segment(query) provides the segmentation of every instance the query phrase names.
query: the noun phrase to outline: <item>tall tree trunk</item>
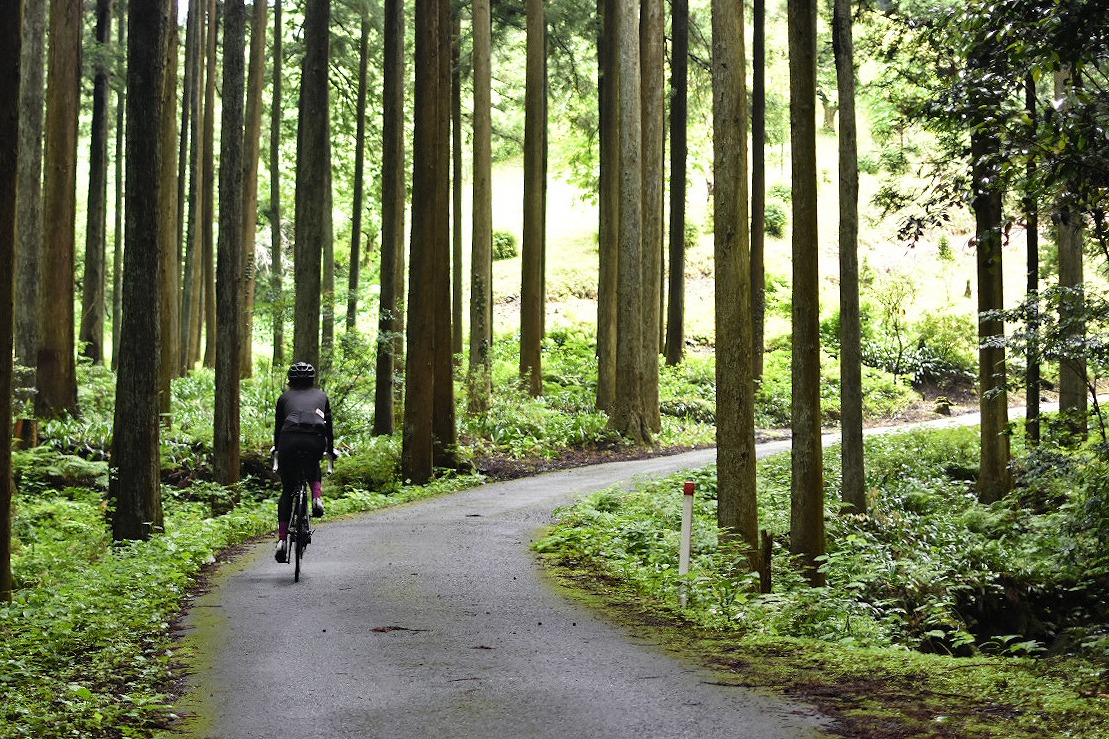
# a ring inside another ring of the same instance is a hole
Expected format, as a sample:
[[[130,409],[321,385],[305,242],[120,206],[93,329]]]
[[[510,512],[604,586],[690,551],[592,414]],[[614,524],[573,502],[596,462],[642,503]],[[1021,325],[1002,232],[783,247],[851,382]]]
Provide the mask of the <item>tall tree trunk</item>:
[[[15,252],[15,363],[34,371],[37,361],[39,272],[43,241],[42,176],[44,105],[45,36],[47,17],[47,0],[23,0],[24,26],[20,59],[19,105],[14,109],[19,111],[19,131],[16,214],[18,246]],[[27,387],[35,387],[34,375],[26,378]]]
[[[167,30],[175,8],[169,0],[130,0],[127,66],[127,202],[123,308],[118,370],[109,493],[115,504],[112,525],[115,540],[144,539],[164,528],[160,486],[159,424],[157,390],[160,341],[159,302],[156,291],[150,291],[150,278],[159,273],[163,224],[160,198],[162,157],[172,148],[172,141],[163,139],[163,106],[169,104],[163,94]]]
[[[619,90],[619,212],[618,293],[616,344],[616,383],[613,407],[610,413],[610,425],[614,430],[638,444],[646,445],[653,442],[645,404],[644,391],[643,344],[648,339],[643,322],[644,287],[642,283],[643,242],[642,237],[642,160],[641,93],[638,3],[617,3],[616,26]],[[656,342],[656,336],[651,334],[649,341]]]
[[[642,248],[641,277],[643,292],[642,390],[645,417],[652,432],[661,431],[661,419],[659,407],[659,357],[661,329],[662,282],[662,258],[664,246],[665,178],[665,8],[662,0],[641,0],[640,37],[641,70],[642,198]]]
[[[452,78],[451,64],[451,2],[442,0],[439,4],[439,24],[437,121],[438,151],[436,177],[436,228],[434,268],[435,272],[435,332],[433,434],[435,467],[452,468],[457,466],[456,448],[457,444],[456,412],[454,398],[454,372],[451,291],[450,187],[451,149],[451,96]]]
[[[267,3],[257,1],[253,3],[250,36],[250,63],[246,87],[247,92],[243,146],[243,179],[242,293],[241,375],[249,378],[253,371],[253,319],[256,293],[257,261],[255,257],[255,246],[258,223],[258,178],[265,67],[267,16]]]
[[[76,165],[79,104],[79,86],[73,82],[81,77],[81,7],[80,0],[51,0],[45,131],[44,177],[44,238],[38,298],[40,329],[37,353],[37,374],[38,392],[35,399],[37,416],[53,417],[77,413],[77,397],[74,343],[74,313],[73,309],[76,201]]]
[[[431,480],[434,464],[435,357],[437,290],[435,264],[439,218],[447,214],[438,212],[440,159],[447,153],[439,151],[439,104],[440,4],[446,0],[416,0],[415,11],[415,88],[412,202],[412,222],[404,417],[402,451],[402,474],[417,485]]]
[[[1031,448],[1040,443],[1040,404],[1041,382],[1039,324],[1039,206],[1031,185],[1036,171],[1036,162],[1030,159],[1027,170],[1028,191],[1023,200],[1026,224],[1026,299],[1030,312],[1026,329],[1028,337],[1026,364],[1026,421],[1025,425],[1026,443]],[[1029,116],[1030,134],[1035,135],[1038,123],[1038,109],[1035,80],[1030,74],[1026,80],[1026,110]]]
[[[852,32],[851,0],[835,0],[833,18],[833,46],[836,62],[840,120],[839,149],[839,218],[841,423],[842,500],[856,513],[863,513],[866,509],[863,433],[861,331],[858,254],[858,209],[859,187],[855,98],[855,68]]]
[[[600,37],[598,41],[599,145],[600,160],[598,245],[599,249],[597,338],[598,372],[597,407],[602,410],[611,411],[615,403],[618,286],[619,196],[619,149],[620,123],[618,106],[619,72],[617,61],[616,0],[598,0],[598,13],[601,19]]]
[[[523,386],[531,396],[543,395],[541,344],[543,336],[544,304],[543,266],[545,246],[544,217],[545,202],[546,112],[546,26],[543,0],[526,0],[527,76],[525,98],[523,233],[522,254],[520,350],[520,375]]]
[[[402,367],[403,332],[404,248],[405,189],[404,116],[404,66],[405,24],[403,0],[387,0],[385,7],[382,144],[382,245],[380,271],[380,298],[376,369],[374,434],[392,434],[395,429],[398,391],[394,376]]]
[[[325,376],[333,364],[335,325],[335,288],[336,280],[333,226],[331,217],[333,201],[331,167],[330,124],[328,124],[325,159],[330,163],[325,174],[324,192],[326,204],[325,224],[327,235],[323,241],[321,285],[321,311],[320,362],[321,370]]]
[[[89,165],[89,181],[81,320],[79,335],[82,354],[97,366],[104,363],[105,288],[108,146],[110,110],[108,56],[102,53],[97,59],[94,73]],[[94,39],[105,51],[111,40],[111,0],[96,0]]]
[[[988,135],[976,130],[971,137],[972,176],[975,190],[972,206],[976,220],[976,239],[979,324],[979,400],[981,416],[980,439],[981,465],[978,487],[979,500],[984,503],[996,502],[1012,489],[1012,476],[1008,467],[1010,459],[1006,382],[1006,364],[1004,347],[993,344],[1004,335],[1004,324],[999,318],[986,318],[986,312],[1003,309],[1002,238],[1002,193],[996,190],[992,160],[997,156],[998,142]]]
[[[196,10],[194,0],[180,0],[187,10],[184,46],[184,72],[182,82],[177,162],[176,265],[175,270],[178,274],[178,282],[181,287],[175,301],[175,313],[177,324],[173,331],[177,341],[172,345],[177,366],[174,371],[183,377],[185,360],[181,343],[185,333],[182,329],[187,295],[185,288],[186,259],[187,251],[186,242],[190,203],[190,137],[194,113],[195,88],[198,76],[199,56],[196,43],[200,24],[199,14]],[[163,345],[170,346],[169,339],[163,336]]]
[[[743,6],[739,3],[717,0],[712,3],[713,57],[713,92],[714,248],[716,271],[715,306],[716,336],[718,525],[747,545],[748,570],[758,571],[761,560],[758,527],[754,434],[754,382],[752,373],[751,334],[750,234],[747,212],[747,126]]]
[[[240,418],[239,395],[242,360],[243,214],[244,188],[244,114],[246,9],[243,0],[225,0],[226,19],[223,62],[221,139],[219,186],[220,193],[219,232],[216,287],[218,340],[215,373],[215,396],[213,450],[213,473],[217,482],[231,487],[240,481]]]
[[[474,91],[473,138],[473,196],[470,312],[469,375],[468,387],[469,413],[477,415],[488,411],[492,392],[491,364],[492,328],[492,200],[491,167],[491,14],[490,0],[473,0],[472,20],[473,36],[473,87]]]
[[[271,279],[270,283],[273,331],[273,367],[282,367],[285,362],[284,339],[285,316],[283,282],[283,261],[284,243],[282,228],[280,153],[282,108],[283,38],[282,3],[274,3],[273,79],[273,93],[270,123],[270,196],[271,260]]]
[[[219,29],[223,5],[215,0],[209,0],[207,43],[207,65],[202,142],[200,207],[201,241],[199,277],[201,281],[200,300],[201,311],[194,325],[195,341],[198,360],[202,326],[206,338],[203,360],[204,367],[215,367],[216,318],[215,293],[215,238],[213,229],[215,220],[215,176],[214,139],[216,106],[215,101],[217,81],[217,54]]]
[[[11,453],[12,413],[14,326],[14,305],[17,229],[18,148],[20,123],[20,86],[21,36],[23,25],[23,0],[0,0],[0,15],[8,20],[0,29],[0,276],[0,339],[0,439],[6,440],[0,447],[0,603],[11,603],[13,584],[11,567],[12,555],[12,501],[14,490]]]
[[[113,283],[112,298],[112,368],[117,370],[118,360],[119,334],[122,321],[122,292],[125,197],[124,199],[125,120],[126,98],[125,70],[123,61],[126,37],[125,33],[127,9],[120,4],[117,28],[117,48],[122,51],[117,57],[116,75],[122,82],[118,87],[115,116],[114,209],[113,263],[112,276]]]
[[[1084,242],[1084,215],[1075,205],[1072,198],[1064,196],[1055,204],[1054,215],[1059,266],[1059,286],[1070,291],[1061,299],[1059,319],[1069,343],[1080,344],[1085,337],[1083,248]],[[1060,413],[1068,431],[1077,440],[1084,440],[1088,433],[1087,370],[1085,356],[1076,356],[1059,361],[1059,397]],[[1076,88],[1077,72],[1072,67],[1058,71],[1055,75],[1055,98],[1066,101]]]
[[[452,216],[451,238],[452,242],[452,351],[459,362],[463,351],[463,241],[462,237],[463,171],[461,89],[461,28],[460,9],[452,4],[451,33],[451,79],[450,83],[451,105],[450,109],[452,164],[451,168],[452,202],[451,212]]]
[[[178,172],[177,149],[169,144],[178,140],[177,122],[178,112],[175,105],[164,104],[162,110],[162,139],[165,143],[161,156],[160,218],[161,258],[158,286],[160,330],[159,372],[158,383],[159,409],[164,422],[168,422],[171,409],[171,381],[178,373],[179,317],[178,308],[180,269],[178,254]],[[166,43],[163,96],[166,101],[177,100],[178,26],[175,18],[166,26],[165,39]]]
[[[751,252],[753,375],[756,381],[761,380],[764,365],[765,301],[765,251],[766,155],[766,98],[765,69],[766,65],[765,0],[753,0],[751,123],[752,133],[751,194]]]
[[[206,96],[207,52],[210,23],[206,21],[206,11],[209,5],[208,0],[189,0],[189,27],[186,38],[186,59],[191,58],[194,72],[184,94],[184,105],[190,109],[188,134],[191,142],[188,154],[188,186],[186,216],[184,227],[184,244],[182,292],[179,337],[179,373],[183,376],[194,366],[199,356],[199,328],[202,310],[201,223],[204,218],[202,194],[201,169],[205,142],[202,135],[205,125],[203,118],[202,91]]]
[[[296,211],[294,257],[295,282],[294,331],[294,359],[320,366],[321,262],[322,252],[332,235],[329,190],[329,91],[328,68],[330,0],[309,0],[305,13],[304,35],[306,47],[302,70],[298,130],[296,190]]]
[[[806,577],[813,586],[823,586],[825,579],[818,559],[825,554],[823,475],[823,453],[821,437],[820,384],[818,229],[815,103],[816,95],[816,0],[788,0],[791,144],[792,150],[793,260],[792,359],[792,490],[790,552],[799,557]]]
[[[681,363],[684,352],[686,209],[688,138],[688,55],[689,15],[688,0],[674,0],[672,6],[671,98],[670,111],[670,138],[671,144],[670,181],[669,270],[668,303],[665,346],[666,361],[669,366]]]
[[[364,180],[366,109],[370,23],[368,12],[362,9],[359,55],[359,76],[356,119],[356,139],[354,187],[352,211],[352,229],[349,266],[348,290],[345,325],[348,333],[356,331],[362,235],[362,213],[364,206]]]

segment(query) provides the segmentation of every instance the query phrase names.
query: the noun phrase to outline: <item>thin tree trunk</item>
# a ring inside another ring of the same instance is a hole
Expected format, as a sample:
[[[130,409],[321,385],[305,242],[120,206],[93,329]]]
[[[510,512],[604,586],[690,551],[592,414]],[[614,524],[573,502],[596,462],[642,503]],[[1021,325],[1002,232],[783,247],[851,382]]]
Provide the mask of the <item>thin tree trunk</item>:
[[[325,158],[329,163],[325,176],[324,196],[325,200],[325,226],[327,235],[323,240],[321,287],[321,315],[320,360],[321,370],[325,375],[333,364],[335,325],[335,287],[336,281],[333,227],[331,215],[333,202],[332,187],[330,133],[329,123],[325,143],[326,151]]]
[[[157,389],[160,340],[159,303],[156,291],[150,291],[150,276],[159,274],[163,228],[160,190],[162,157],[172,148],[172,141],[163,139],[164,74],[167,62],[166,33],[174,9],[169,0],[131,0],[129,5],[127,148],[127,201],[123,309],[117,381],[109,496],[115,503],[112,525],[115,540],[145,539],[164,528],[160,484],[159,426]]]
[[[672,30],[670,132],[671,148],[670,181],[669,268],[668,304],[665,347],[667,365],[677,365],[682,361],[684,350],[686,213],[688,135],[688,11],[688,0],[674,0],[672,8]]]
[[[793,208],[792,421],[792,490],[790,552],[799,557],[806,577],[813,586],[823,586],[825,579],[818,560],[825,554],[823,475],[823,452],[821,438],[820,388],[818,229],[815,104],[816,94],[816,0],[789,0],[788,7]]]
[[[356,141],[354,187],[352,211],[352,229],[349,266],[348,290],[345,325],[347,332],[352,333],[356,330],[361,252],[362,228],[362,213],[364,206],[364,180],[366,109],[370,23],[369,14],[364,9],[362,13],[359,55],[359,76],[356,119]]]
[[[183,354],[182,338],[186,335],[182,326],[188,294],[185,290],[187,221],[189,217],[190,195],[190,138],[194,113],[195,86],[198,76],[199,59],[196,44],[200,23],[194,0],[181,0],[187,9],[184,49],[184,72],[182,86],[177,164],[176,269],[181,287],[175,301],[175,313],[178,323],[174,330],[177,341],[173,349],[178,364],[174,372],[184,375],[183,367],[186,360]]]
[[[25,378],[27,388],[35,386],[34,369],[37,361],[39,272],[43,241],[42,174],[44,108],[45,37],[48,0],[23,0],[24,28],[20,58],[20,73],[19,104],[14,109],[19,111],[19,131],[16,213],[18,244],[15,254],[15,363],[31,370],[32,375]]]
[[[402,456],[402,475],[416,484],[424,484],[431,479],[434,467],[435,349],[435,323],[436,297],[435,268],[439,188],[437,180],[441,158],[446,152],[439,152],[439,102],[440,4],[445,0],[416,0],[415,11],[415,90],[413,163],[410,283]]]
[[[42,255],[38,301],[40,318],[37,357],[37,376],[38,392],[35,397],[36,414],[43,417],[57,417],[78,412],[74,347],[74,313],[72,299],[75,281],[76,162],[79,107],[79,87],[73,83],[80,77],[82,8],[79,0],[51,0],[50,16],[44,162],[44,246]]]
[[[282,287],[283,275],[283,255],[284,247],[282,231],[280,153],[282,108],[283,28],[281,3],[274,3],[273,94],[270,125],[270,189],[271,265],[271,291],[273,334],[273,367],[284,366],[284,326],[285,322],[284,295]]]
[[[644,412],[649,427],[654,434],[662,429],[659,406],[659,357],[661,329],[662,280],[662,258],[664,246],[665,178],[665,11],[663,0],[641,0],[641,15],[639,27],[641,64],[642,212],[643,217],[641,277],[643,292],[642,315],[642,388]]]
[[[453,468],[457,466],[456,448],[457,432],[454,396],[454,376],[451,289],[451,254],[450,221],[451,113],[451,1],[439,0],[439,21],[437,123],[438,151],[436,175],[435,257],[433,261],[435,285],[435,331],[433,432],[435,466],[441,468]]]
[[[543,395],[541,345],[543,334],[543,265],[545,246],[544,224],[546,95],[545,78],[546,25],[543,0],[526,0],[527,78],[525,98],[523,233],[522,254],[520,350],[520,376],[523,387],[532,396]]]
[[[79,335],[82,355],[96,365],[104,364],[104,342],[105,300],[108,146],[110,113],[108,57],[105,53],[98,58],[94,74],[89,163],[89,181],[81,320]],[[106,49],[111,40],[111,0],[97,0],[95,11],[96,20],[94,36],[97,43]]]
[[[842,499],[854,513],[863,513],[866,509],[866,492],[863,435],[861,331],[858,254],[858,209],[859,187],[855,101],[855,70],[851,12],[851,0],[834,0],[833,44],[836,61],[840,120],[839,149],[839,217],[840,318],[841,428]]]
[[[188,135],[191,141],[188,153],[188,176],[187,213],[184,228],[185,246],[183,260],[182,294],[179,336],[179,373],[183,376],[196,364],[199,352],[198,333],[197,328],[201,319],[201,302],[202,298],[200,222],[203,217],[200,172],[204,142],[201,134],[203,127],[202,90],[206,92],[206,54],[209,26],[205,15],[208,4],[205,0],[189,0],[189,27],[186,38],[186,59],[191,58],[194,73],[185,90],[184,103],[190,110]]]
[[[463,255],[462,222],[463,169],[461,91],[461,29],[460,10],[452,4],[451,35],[451,76],[450,91],[451,97],[452,201],[452,226],[451,230],[452,246],[452,351],[459,362],[463,351]]]
[[[597,340],[598,368],[597,406],[600,410],[611,411],[615,403],[618,283],[619,199],[619,149],[620,123],[618,107],[619,71],[617,61],[616,0],[598,0],[598,10],[601,21],[598,58],[599,118],[599,150],[600,154],[598,243],[599,253]]]
[[[247,92],[243,146],[243,181],[242,291],[241,375],[249,378],[253,372],[253,319],[255,303],[257,268],[255,249],[258,220],[258,178],[265,67],[267,16],[267,3],[256,0],[253,4],[250,35],[250,63],[246,88]]]
[[[1085,337],[1083,244],[1084,240],[1084,215],[1076,206],[1072,198],[1063,195],[1055,205],[1056,241],[1058,252],[1059,286],[1069,290],[1060,303],[1059,320],[1069,344],[1079,345]],[[1084,355],[1062,359],[1059,364],[1059,407],[1067,430],[1077,440],[1084,440],[1088,433],[1087,364]],[[1055,73],[1055,98],[1066,101],[1073,92],[1077,76],[1074,69],[1068,68]]]
[[[765,305],[765,263],[766,143],[766,95],[765,72],[766,63],[765,0],[753,0],[751,124],[752,128],[751,203],[751,251],[753,375],[757,382],[763,375],[764,361]]]
[[[160,164],[160,239],[161,265],[158,284],[160,331],[159,371],[158,384],[159,409],[163,422],[168,425],[171,408],[171,384],[179,369],[178,357],[180,316],[177,309],[179,293],[178,220],[178,173],[177,148],[169,145],[178,140],[177,122],[178,114],[175,105],[162,105],[162,139],[164,143]],[[166,26],[165,39],[166,43],[163,100],[174,102],[177,98],[178,26],[175,19]]]
[[[23,18],[23,0],[0,0],[0,16],[8,20],[0,28],[0,276],[0,394],[0,439],[12,439],[12,412],[14,329],[14,304],[17,242],[17,196],[19,160],[21,37]],[[12,502],[14,491],[12,469],[11,442],[0,443],[0,603],[10,603],[12,599]]]
[[[124,174],[125,146],[124,142],[126,98],[125,72],[121,53],[117,61],[116,73],[118,78],[124,81],[119,87],[117,95],[115,122],[114,213],[112,318],[112,368],[117,370],[120,326],[122,321],[123,250],[124,240]],[[120,15],[117,27],[117,49],[125,49],[126,7],[119,7]]]
[[[213,442],[213,475],[216,481],[226,486],[236,486],[240,477],[240,417],[239,394],[242,360],[243,214],[244,188],[244,114],[246,9],[243,0],[225,0],[225,29],[222,88],[221,92],[222,106],[219,188],[219,237],[216,286],[218,339],[215,372],[215,396]],[[237,492],[231,501],[237,503]]]
[[[403,0],[387,0],[385,7],[385,23],[382,142],[382,245],[380,271],[381,279],[376,371],[374,434],[392,434],[395,429],[397,410],[401,406],[394,376],[402,367],[403,325],[405,184],[404,121],[404,52],[405,24]]]
[[[306,45],[301,82],[297,155],[296,210],[294,256],[295,281],[294,330],[294,355],[296,361],[305,361],[319,367],[321,357],[320,336],[321,292],[322,286],[321,261],[326,244],[331,238],[331,222],[329,188],[329,95],[328,62],[330,1],[326,0],[310,0],[306,8],[304,34]]]
[[[1038,204],[1029,184],[1029,191],[1023,201],[1026,223],[1026,266],[1026,299],[1030,311],[1026,330],[1028,335],[1026,377],[1026,420],[1025,429],[1027,446],[1036,447],[1040,441],[1040,404],[1041,382],[1039,327],[1039,221]],[[1026,81],[1026,109],[1030,119],[1029,124],[1030,130],[1034,136],[1038,123],[1038,108],[1035,81],[1030,74]],[[1027,182],[1032,183],[1037,165],[1030,160],[1027,171]]]
[[[976,219],[976,237],[979,325],[979,400],[981,415],[980,440],[981,463],[978,491],[980,502],[991,503],[1003,498],[1012,489],[1012,476],[1008,467],[1010,459],[1006,382],[1006,364],[1004,348],[995,344],[997,339],[1005,334],[1002,320],[985,317],[986,312],[1003,309],[1002,252],[1002,194],[989,186],[994,180],[991,162],[996,156],[998,145],[996,140],[980,132],[971,135],[971,155],[975,195],[972,206]]]
[[[217,79],[217,48],[222,5],[215,0],[209,0],[209,24],[207,34],[207,68],[202,145],[200,208],[201,247],[199,277],[201,281],[199,304],[201,308],[194,325],[198,359],[202,328],[206,339],[203,360],[204,367],[215,367],[216,320],[215,291],[215,244],[213,227],[215,220],[215,177],[214,140],[216,107],[215,102]]]
[[[756,487],[754,433],[754,385],[751,363],[751,328],[750,239],[747,209],[747,130],[743,6],[739,3],[715,0],[712,7],[713,53],[713,90],[714,248],[716,271],[715,306],[716,333],[718,525],[746,544],[748,570],[758,571],[761,564]]]
[[[474,113],[473,124],[473,198],[470,315],[469,412],[476,416],[488,410],[492,393],[492,370],[490,352],[492,344],[492,204],[491,159],[491,12],[489,0],[474,0],[472,13]]]

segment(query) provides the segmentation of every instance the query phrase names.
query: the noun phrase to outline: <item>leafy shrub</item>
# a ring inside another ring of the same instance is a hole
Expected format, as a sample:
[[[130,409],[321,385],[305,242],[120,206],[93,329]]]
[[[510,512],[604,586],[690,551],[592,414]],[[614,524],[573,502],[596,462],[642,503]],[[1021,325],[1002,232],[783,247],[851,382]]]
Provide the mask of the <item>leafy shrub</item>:
[[[782,183],[778,183],[769,187],[767,191],[767,199],[775,199],[785,203],[791,202],[792,198],[792,190],[790,186]]]
[[[972,316],[950,313],[928,312],[911,329],[916,339],[916,352],[913,361],[914,383],[933,382],[942,385],[954,379],[971,380],[976,376],[978,362],[977,353],[977,326]]]
[[[493,260],[501,260],[513,258],[519,255],[518,239],[513,233],[501,230],[498,230],[493,232]]]
[[[791,373],[791,351],[786,347],[766,353],[763,378],[756,389],[755,406],[757,428],[781,428],[790,426],[793,391]],[[918,397],[911,388],[898,382],[890,373],[865,366],[862,377],[863,391],[863,413],[866,418],[888,418],[912,405]],[[827,354],[821,353],[821,414],[826,420],[833,421],[839,418],[840,402],[839,362]]]
[[[785,208],[783,204],[775,200],[771,200],[766,203],[765,212],[765,231],[767,235],[778,239],[784,235],[786,226],[788,222],[788,216]]]
[[[880,162],[878,156],[872,152],[868,152],[859,156],[858,161],[858,169],[860,174],[876,175],[880,170]]]
[[[332,488],[341,491],[373,491],[385,493],[393,492],[400,487],[400,477],[401,439],[397,434],[392,436],[373,436],[363,440],[359,445],[348,454],[339,458],[336,462],[333,474],[325,482],[330,497]]]
[[[561,269],[548,286],[548,299],[553,300],[563,300],[569,298],[577,298],[594,301],[597,297],[597,271],[580,268]]]

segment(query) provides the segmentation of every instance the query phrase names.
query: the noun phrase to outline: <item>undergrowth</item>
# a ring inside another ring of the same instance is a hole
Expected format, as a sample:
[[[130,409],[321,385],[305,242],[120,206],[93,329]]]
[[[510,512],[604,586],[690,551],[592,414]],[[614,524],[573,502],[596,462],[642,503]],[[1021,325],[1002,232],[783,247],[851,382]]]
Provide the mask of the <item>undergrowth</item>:
[[[1036,456],[1024,456],[1016,493],[991,507],[978,504],[974,486],[978,465],[975,429],[880,435],[867,440],[869,507],[867,515],[839,515],[837,452],[832,448],[825,456],[828,553],[824,563],[828,587],[812,589],[802,580],[789,555],[790,464],[788,453],[761,461],[758,469],[759,523],[773,534],[771,594],[758,594],[758,577],[736,568],[744,553],[720,536],[716,524],[716,480],[713,466],[641,486],[632,491],[601,491],[560,512],[557,526],[535,547],[573,576],[597,574],[596,589],[623,593],[616,599],[636,603],[740,647],[805,643],[824,664],[822,672],[842,670],[856,681],[890,665],[919,664],[926,689],[967,697],[963,709],[985,700],[1018,707],[1011,721],[991,734],[982,723],[961,736],[1107,736],[1109,709],[1109,617],[1104,532],[1109,529],[1109,508],[1105,502],[1109,469],[1104,449],[1092,448],[1069,457],[1070,463],[1036,464]],[[696,485],[690,574],[677,574],[682,482],[688,478]]]

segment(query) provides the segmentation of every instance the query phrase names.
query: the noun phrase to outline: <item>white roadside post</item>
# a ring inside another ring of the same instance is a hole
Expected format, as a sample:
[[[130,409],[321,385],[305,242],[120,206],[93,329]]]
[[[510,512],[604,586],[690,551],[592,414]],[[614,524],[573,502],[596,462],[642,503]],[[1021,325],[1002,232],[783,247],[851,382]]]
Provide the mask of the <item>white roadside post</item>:
[[[692,522],[694,495],[694,482],[688,481],[684,482],[683,510],[679,558],[679,576],[688,575],[690,562]],[[680,586],[680,606],[685,608],[687,598],[686,589],[684,583]]]

